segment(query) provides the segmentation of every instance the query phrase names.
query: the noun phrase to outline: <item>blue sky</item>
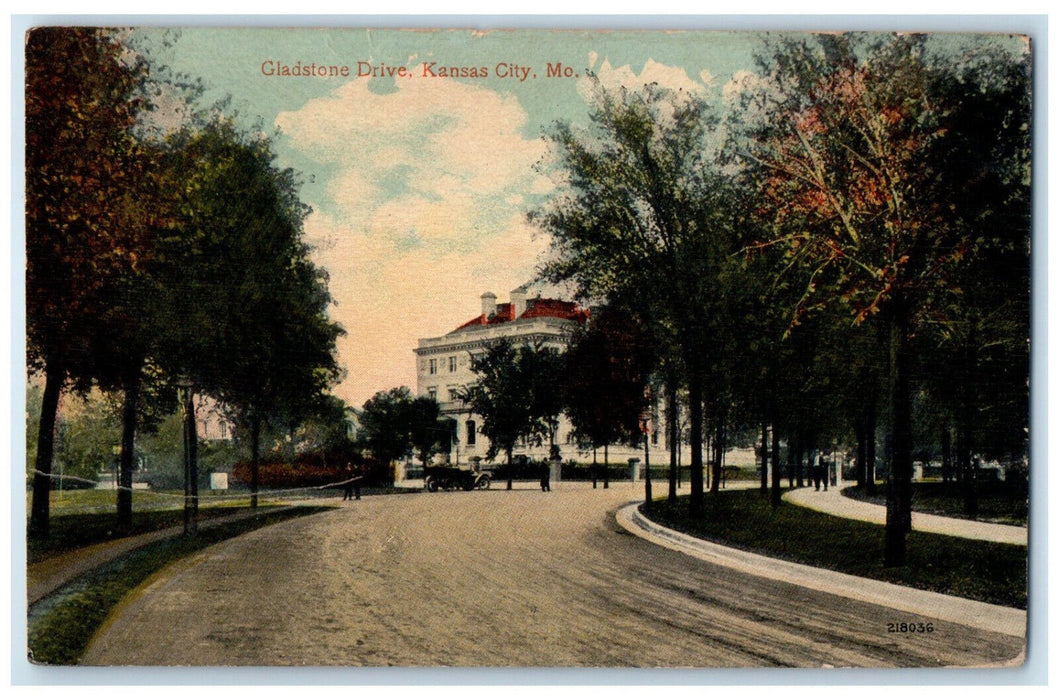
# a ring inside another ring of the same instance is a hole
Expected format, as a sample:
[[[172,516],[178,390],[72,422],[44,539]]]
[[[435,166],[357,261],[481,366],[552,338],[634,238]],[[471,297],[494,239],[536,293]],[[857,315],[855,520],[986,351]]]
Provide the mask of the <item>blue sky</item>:
[[[492,290],[503,302],[511,289],[531,278],[548,241],[528,227],[524,214],[553,190],[554,182],[533,166],[548,159],[544,135],[556,120],[587,122],[587,70],[593,70],[605,84],[635,87],[653,81],[719,98],[735,72],[751,67],[755,35],[733,32],[377,30],[339,29],[187,28],[166,34],[174,41],[162,47],[159,29],[141,32],[154,37],[153,60],[203,81],[209,99],[230,95],[242,122],[280,131],[275,143],[282,165],[296,168],[305,178],[301,196],[314,210],[304,226],[317,263],[329,270],[335,303],[333,315],[349,332],[340,342],[340,359],[349,374],[336,393],[357,406],[377,391],[404,384],[415,388],[413,353],[418,338],[441,335],[479,312],[479,295]],[[299,64],[348,66],[351,77],[280,77],[264,73]],[[409,71],[408,78],[357,78],[362,62]],[[429,77],[425,65],[435,73],[448,66],[475,68],[487,77]],[[571,70],[569,77],[546,77],[547,65],[561,64]]]
[[[637,88],[648,82],[699,93],[720,106],[747,78],[761,34],[735,31],[412,30],[232,28],[200,27],[171,32],[140,30],[152,45],[152,60],[203,81],[209,100],[229,95],[243,122],[279,132],[275,142],[281,165],[300,170],[305,180],[301,197],[314,209],[304,226],[316,262],[329,271],[334,317],[349,333],[339,344],[340,361],[349,373],[335,393],[357,406],[376,392],[404,384],[416,389],[413,350],[419,338],[442,335],[480,312],[479,296],[489,290],[506,302],[510,290],[532,278],[549,241],[529,226],[524,215],[555,191],[544,135],[556,120],[587,123],[590,69],[605,86]],[[350,77],[276,76],[279,66],[346,66]],[[404,69],[409,77],[369,78],[356,75],[367,64],[379,71]],[[480,74],[464,78],[432,77],[446,66]],[[548,64],[569,68],[565,77],[546,77]]]

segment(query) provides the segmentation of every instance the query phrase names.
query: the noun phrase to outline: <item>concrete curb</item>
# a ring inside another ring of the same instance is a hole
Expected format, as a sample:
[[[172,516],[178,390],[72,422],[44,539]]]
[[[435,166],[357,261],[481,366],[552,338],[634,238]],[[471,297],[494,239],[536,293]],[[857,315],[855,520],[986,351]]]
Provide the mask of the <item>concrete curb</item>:
[[[1027,616],[1025,611],[897,585],[771,558],[705,541],[670,529],[653,522],[641,514],[639,501],[622,507],[616,514],[618,524],[632,534],[660,546],[686,554],[702,561],[773,580],[780,581],[924,617],[973,627],[984,630],[1025,638],[1027,631]]]

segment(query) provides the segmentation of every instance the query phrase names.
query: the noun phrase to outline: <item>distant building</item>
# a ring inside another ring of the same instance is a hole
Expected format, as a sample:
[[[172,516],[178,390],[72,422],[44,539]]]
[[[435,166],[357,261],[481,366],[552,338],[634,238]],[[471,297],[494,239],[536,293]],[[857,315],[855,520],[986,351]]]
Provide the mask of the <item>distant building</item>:
[[[450,459],[464,464],[476,457],[484,458],[489,446],[487,439],[479,432],[480,421],[457,396],[478,379],[471,367],[473,356],[484,352],[496,341],[505,339],[519,345],[537,345],[562,351],[568,347],[573,331],[588,320],[589,312],[573,302],[540,296],[540,291],[531,297],[531,287],[528,283],[511,291],[509,303],[498,303],[495,293],[487,292],[481,296],[481,313],[443,336],[420,339],[415,351],[417,367],[417,395],[433,397],[440,404],[442,416],[456,420],[456,439]],[[526,445],[517,451],[538,458],[547,456],[548,444],[542,446]],[[565,441],[571,429],[566,419],[560,421],[557,443]]]
[[[573,302],[544,296],[539,288],[526,284],[511,291],[509,303],[498,303],[495,294],[487,292],[481,296],[481,313],[441,337],[421,338],[415,351],[417,370],[417,395],[433,397],[440,405],[442,416],[456,421],[456,433],[452,451],[442,458],[461,465],[469,463],[476,458],[484,459],[490,443],[480,431],[481,421],[458,396],[478,380],[471,367],[473,356],[484,352],[496,341],[505,339],[519,345],[537,345],[565,352],[576,329],[587,322],[590,313]],[[555,439],[561,450],[563,460],[592,461],[591,450],[579,450],[570,421],[561,415]],[[656,466],[668,462],[668,438],[666,434],[664,405],[658,403],[650,439]],[[643,456],[643,448],[612,444],[608,449],[610,464],[615,465]],[[545,440],[541,445],[523,444],[516,447],[515,453],[538,459],[548,458],[549,443]],[[754,449],[736,449],[729,452],[729,463],[753,465]],[[682,465],[690,463],[690,447],[682,443],[680,458]],[[601,463],[604,457],[602,447],[597,455]]]

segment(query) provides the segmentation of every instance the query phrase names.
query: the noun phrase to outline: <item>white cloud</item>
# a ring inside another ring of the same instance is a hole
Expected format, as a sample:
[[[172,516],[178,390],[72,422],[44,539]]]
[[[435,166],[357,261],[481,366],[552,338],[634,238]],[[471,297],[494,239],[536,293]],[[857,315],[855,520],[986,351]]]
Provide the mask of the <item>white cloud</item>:
[[[500,295],[529,278],[547,241],[534,237],[524,218],[524,195],[547,192],[552,184],[532,169],[544,153],[544,142],[520,134],[527,116],[516,98],[473,85],[442,78],[399,80],[395,90],[382,95],[371,91],[367,80],[352,81],[294,111],[279,114],[276,121],[294,149],[334,171],[326,186],[331,202],[311,202],[314,211],[306,223],[307,237],[318,246],[315,259],[331,273],[331,292],[338,302],[333,315],[349,334],[339,342],[340,359],[350,375],[338,393],[357,406],[376,392],[404,383],[415,389],[413,350],[418,338],[443,334],[477,314],[480,294],[489,288]]]
[[[602,87],[609,90],[615,90],[623,87],[629,90],[638,90],[647,84],[656,83],[662,87],[684,92],[697,94],[705,92],[712,79],[708,71],[700,72],[701,81],[693,79],[684,68],[666,65],[651,59],[647,60],[642,70],[637,74],[629,64],[614,67],[606,57],[598,68],[594,67],[599,56],[593,52],[590,56],[590,63]],[[585,100],[590,102],[594,85],[591,79],[585,76],[578,81],[578,92]]]

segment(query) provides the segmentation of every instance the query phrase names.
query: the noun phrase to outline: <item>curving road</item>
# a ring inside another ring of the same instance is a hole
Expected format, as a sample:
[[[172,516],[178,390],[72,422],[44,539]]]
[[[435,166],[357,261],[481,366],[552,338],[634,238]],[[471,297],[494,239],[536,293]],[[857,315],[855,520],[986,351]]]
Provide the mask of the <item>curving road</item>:
[[[368,497],[330,512],[278,524],[217,545],[166,570],[116,612],[81,662],[94,665],[475,666],[611,667],[874,667],[975,666],[1009,663],[1023,652],[1023,639],[935,620],[930,634],[888,634],[887,623],[908,620],[908,614],[726,569],[656,546],[623,532],[614,520],[617,507],[642,495],[639,487],[619,483],[606,490],[562,482],[551,494],[529,489]]]

